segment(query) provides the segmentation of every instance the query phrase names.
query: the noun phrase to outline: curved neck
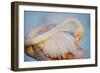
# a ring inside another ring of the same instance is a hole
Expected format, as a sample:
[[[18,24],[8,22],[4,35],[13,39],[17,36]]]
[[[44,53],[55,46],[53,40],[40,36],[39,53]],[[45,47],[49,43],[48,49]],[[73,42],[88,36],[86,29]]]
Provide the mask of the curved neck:
[[[52,29],[51,30],[40,35],[33,39],[31,43],[33,44],[37,44],[48,39],[58,32],[60,28],[64,28],[62,27],[69,25],[70,23],[74,23],[77,27],[76,30],[79,29],[81,29],[79,30],[83,32],[83,28],[81,23],[80,22],[80,21],[75,18],[70,18],[66,20]]]

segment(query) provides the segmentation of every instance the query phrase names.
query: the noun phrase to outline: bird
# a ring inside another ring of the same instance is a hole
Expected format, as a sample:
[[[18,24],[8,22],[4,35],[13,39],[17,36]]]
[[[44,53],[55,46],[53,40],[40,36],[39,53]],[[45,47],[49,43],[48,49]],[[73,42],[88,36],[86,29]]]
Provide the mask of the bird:
[[[28,34],[26,39],[25,40],[25,54],[40,61],[41,60],[64,60],[79,59],[83,59],[84,57],[83,49],[80,44],[80,40],[82,39],[84,32],[84,28],[80,21],[76,18],[68,18],[66,19],[60,23],[48,30],[49,29],[44,26],[39,26],[32,29]],[[48,27],[50,26],[49,24]]]

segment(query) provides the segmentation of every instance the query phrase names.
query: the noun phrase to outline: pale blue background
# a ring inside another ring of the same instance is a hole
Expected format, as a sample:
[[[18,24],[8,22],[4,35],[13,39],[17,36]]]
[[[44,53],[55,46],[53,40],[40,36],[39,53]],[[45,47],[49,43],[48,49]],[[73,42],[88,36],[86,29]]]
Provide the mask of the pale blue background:
[[[25,11],[24,14],[24,32],[25,36],[28,32],[30,32],[33,27],[44,24],[58,24],[68,18],[71,17],[77,18],[79,21],[80,19],[80,21],[83,25],[85,31],[84,32],[84,36],[81,41],[81,45],[83,49],[85,56],[85,58],[90,58],[90,14],[80,13],[68,13],[54,12],[45,12],[31,11]],[[28,55],[24,55],[24,61],[33,61],[33,59],[32,58],[27,56]]]

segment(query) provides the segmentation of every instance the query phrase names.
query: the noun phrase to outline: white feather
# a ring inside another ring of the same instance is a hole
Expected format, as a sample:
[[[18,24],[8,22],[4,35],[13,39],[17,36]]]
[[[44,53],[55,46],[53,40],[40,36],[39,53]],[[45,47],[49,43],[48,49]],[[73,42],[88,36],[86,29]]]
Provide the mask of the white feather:
[[[76,56],[80,55],[79,54],[79,52],[77,50],[76,39],[75,41],[76,37],[75,39],[75,34],[80,31],[81,36],[83,33],[83,29],[82,25],[79,20],[78,20],[74,18],[71,18],[64,21],[64,22],[56,26],[50,30],[39,35],[38,33],[40,30],[44,30],[42,31],[46,30],[42,27],[39,27],[30,33],[30,36],[29,34],[26,40],[25,45],[34,45],[38,44],[38,46],[40,46],[43,50],[43,51],[47,56],[54,57],[64,56],[64,54],[70,52]],[[73,27],[72,24],[73,26],[74,24],[74,28],[72,29],[69,28],[72,27]],[[72,32],[73,34],[72,36],[69,32]],[[78,30],[76,33],[77,28]],[[37,36],[35,35],[38,34]]]

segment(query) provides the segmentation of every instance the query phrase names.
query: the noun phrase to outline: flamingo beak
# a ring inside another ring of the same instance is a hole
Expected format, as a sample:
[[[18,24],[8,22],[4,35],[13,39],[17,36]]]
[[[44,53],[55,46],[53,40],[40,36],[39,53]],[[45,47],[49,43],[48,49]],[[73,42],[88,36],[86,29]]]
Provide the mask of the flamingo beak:
[[[82,38],[83,34],[83,29],[78,29],[75,34],[75,39],[77,43],[79,43],[81,38]]]

